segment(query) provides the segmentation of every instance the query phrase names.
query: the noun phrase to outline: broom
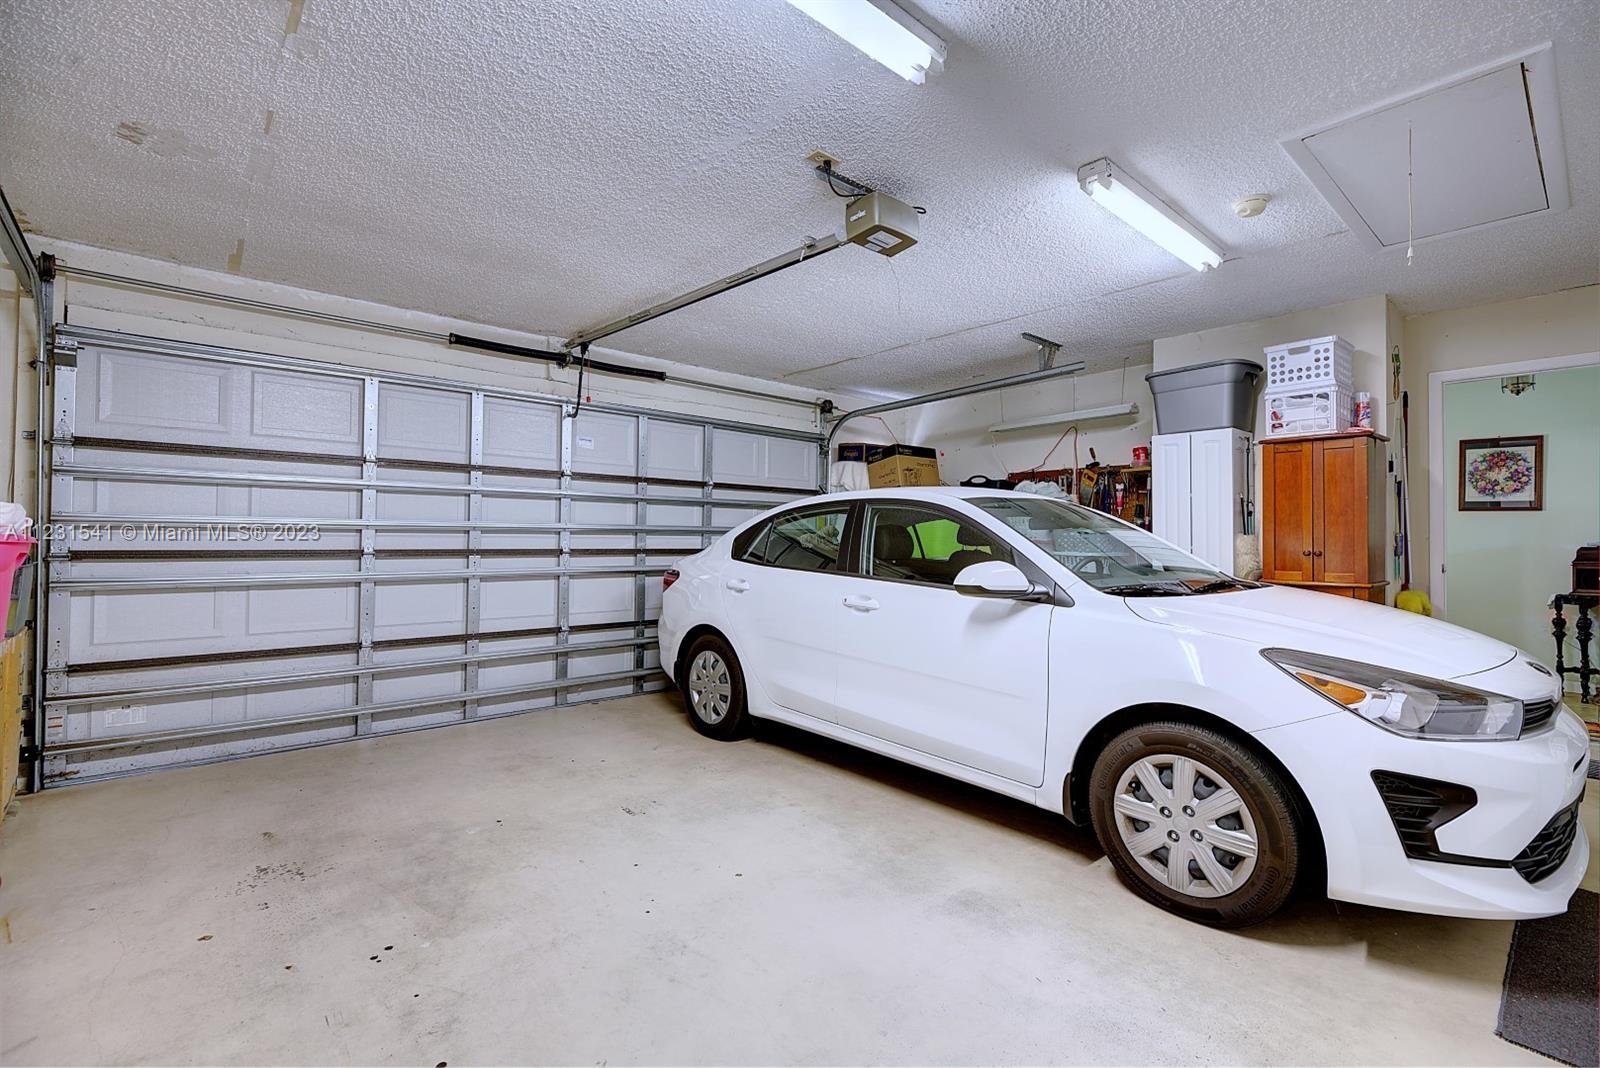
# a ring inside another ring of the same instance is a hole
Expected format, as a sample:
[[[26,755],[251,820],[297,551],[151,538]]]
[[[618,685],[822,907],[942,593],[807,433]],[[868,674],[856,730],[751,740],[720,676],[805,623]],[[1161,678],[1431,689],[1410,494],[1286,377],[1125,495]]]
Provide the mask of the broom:
[[[1427,616],[1433,616],[1432,602],[1425,591],[1410,589],[1411,577],[1410,497],[1409,488],[1409,391],[1401,391],[1401,494],[1402,508],[1397,518],[1403,550],[1404,568],[1400,591],[1396,594],[1395,608]]]

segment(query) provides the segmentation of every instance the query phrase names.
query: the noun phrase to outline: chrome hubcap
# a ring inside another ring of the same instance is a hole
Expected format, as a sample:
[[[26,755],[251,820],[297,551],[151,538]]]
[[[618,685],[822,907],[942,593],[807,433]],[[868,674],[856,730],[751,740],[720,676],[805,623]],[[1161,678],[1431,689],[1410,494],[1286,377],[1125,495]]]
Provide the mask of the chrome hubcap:
[[[697,655],[691,665],[688,677],[688,690],[691,706],[696,716],[709,726],[721,722],[729,711],[731,700],[731,682],[727,666],[719,655],[712,651],[708,650]]]
[[[1189,757],[1160,753],[1135,762],[1121,775],[1113,802],[1116,827],[1124,845],[1143,869],[1178,893],[1197,898],[1223,897],[1244,884],[1255,869],[1259,839],[1250,812],[1236,789],[1217,770]]]

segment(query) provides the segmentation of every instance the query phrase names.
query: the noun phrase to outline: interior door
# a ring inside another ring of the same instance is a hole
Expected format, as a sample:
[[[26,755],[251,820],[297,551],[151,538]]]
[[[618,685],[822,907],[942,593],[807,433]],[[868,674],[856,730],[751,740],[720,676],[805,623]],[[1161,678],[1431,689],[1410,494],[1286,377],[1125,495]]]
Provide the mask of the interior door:
[[[1317,581],[1332,583],[1354,583],[1367,581],[1366,568],[1369,553],[1366,466],[1368,452],[1364,441],[1319,441],[1312,483],[1317,529],[1313,556],[1314,574]]]
[[[1311,582],[1314,576],[1313,441],[1270,443],[1263,448],[1263,513],[1271,519],[1262,531],[1263,579],[1269,582]]]
[[[744,663],[747,685],[761,687],[772,701],[787,709],[830,721],[835,719],[835,692],[838,675],[838,625],[851,580],[842,573],[849,502],[803,508],[776,516],[747,543],[724,573],[722,597],[733,628],[736,650]]]
[[[861,515],[861,576],[845,580],[846,595],[831,609],[839,637],[837,722],[866,734],[1024,784],[1042,784],[1049,673],[1048,642],[1053,606],[1046,604],[966,596],[955,591],[951,581],[964,566],[987,559],[1013,559],[1003,535],[959,514],[913,503],[873,503]]]

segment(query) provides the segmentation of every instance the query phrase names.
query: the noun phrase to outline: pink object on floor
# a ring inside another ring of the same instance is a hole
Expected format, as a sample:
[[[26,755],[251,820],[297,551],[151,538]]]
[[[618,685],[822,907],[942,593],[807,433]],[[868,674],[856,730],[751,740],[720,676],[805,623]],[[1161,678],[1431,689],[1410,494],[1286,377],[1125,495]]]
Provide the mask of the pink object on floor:
[[[27,558],[36,542],[35,538],[24,536],[0,536],[0,588],[9,596],[16,571]]]

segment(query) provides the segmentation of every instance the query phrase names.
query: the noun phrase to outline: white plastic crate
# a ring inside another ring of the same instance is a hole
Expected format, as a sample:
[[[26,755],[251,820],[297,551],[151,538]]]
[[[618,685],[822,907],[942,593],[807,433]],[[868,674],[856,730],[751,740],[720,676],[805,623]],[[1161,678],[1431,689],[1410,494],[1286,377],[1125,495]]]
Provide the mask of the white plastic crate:
[[[1354,423],[1354,394],[1351,390],[1332,386],[1323,386],[1318,388],[1270,392],[1266,396],[1267,420],[1266,437],[1320,433],[1337,433],[1349,429]]]
[[[1350,390],[1353,386],[1352,345],[1337,335],[1298,341],[1264,348],[1267,367],[1266,390],[1271,391],[1299,390],[1324,385]]]

